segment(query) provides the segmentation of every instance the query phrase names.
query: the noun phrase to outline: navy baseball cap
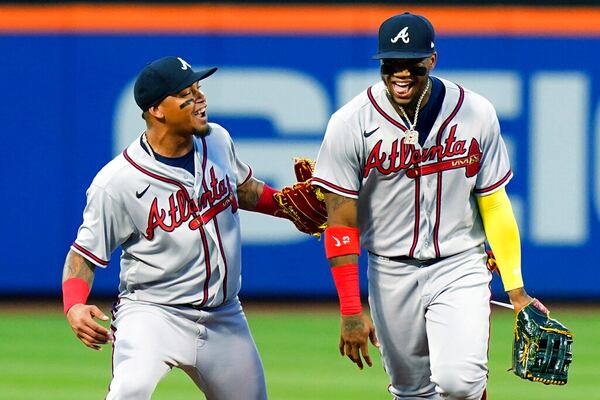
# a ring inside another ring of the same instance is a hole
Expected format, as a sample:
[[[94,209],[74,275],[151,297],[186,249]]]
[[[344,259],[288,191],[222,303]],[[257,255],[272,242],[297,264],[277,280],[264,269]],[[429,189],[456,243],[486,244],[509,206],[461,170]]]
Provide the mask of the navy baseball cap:
[[[168,56],[170,57],[164,57],[147,64],[137,77],[134,87],[134,97],[138,106],[144,111],[159,103],[168,96],[177,93],[187,87],[198,81],[208,77],[216,71],[218,67],[215,67],[195,72],[187,62],[179,57]]]
[[[379,29],[378,44],[378,52],[373,57],[373,59],[412,59],[425,58],[431,56],[435,50],[434,39],[435,41],[435,34],[433,26],[425,17],[407,12],[390,17],[382,23]]]

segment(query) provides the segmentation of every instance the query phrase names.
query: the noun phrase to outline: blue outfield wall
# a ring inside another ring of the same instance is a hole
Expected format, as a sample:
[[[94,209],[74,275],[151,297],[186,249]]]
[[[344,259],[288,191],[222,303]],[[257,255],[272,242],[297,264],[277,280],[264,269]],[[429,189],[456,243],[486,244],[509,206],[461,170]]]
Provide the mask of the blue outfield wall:
[[[6,223],[0,233],[2,276],[0,280],[0,295],[59,295],[64,257],[82,219],[86,188],[98,170],[144,129],[131,95],[133,79],[146,62],[165,55],[180,55],[196,67],[215,65],[221,70],[202,84],[208,98],[209,118],[229,128],[242,158],[252,165],[255,175],[278,187],[293,182],[291,156],[315,157],[330,114],[354,95],[379,79],[377,63],[370,58],[376,47],[376,36],[308,36],[164,35],[158,36],[36,35],[0,35],[0,77],[4,94],[0,102],[3,128],[0,207]],[[600,103],[600,38],[484,37],[439,37],[437,44],[439,59],[435,74],[455,81],[488,97],[496,106],[516,176],[507,187],[521,228],[525,282],[530,294],[547,298],[600,298],[600,275],[596,265],[600,256]],[[335,295],[321,242],[297,233],[284,221],[243,212],[244,258],[243,295],[257,297],[331,297]],[[97,272],[93,294],[112,296],[116,293],[119,268],[117,251],[108,268]],[[504,298],[498,277],[493,284],[494,297]],[[365,266],[363,262],[362,285],[366,287]]]

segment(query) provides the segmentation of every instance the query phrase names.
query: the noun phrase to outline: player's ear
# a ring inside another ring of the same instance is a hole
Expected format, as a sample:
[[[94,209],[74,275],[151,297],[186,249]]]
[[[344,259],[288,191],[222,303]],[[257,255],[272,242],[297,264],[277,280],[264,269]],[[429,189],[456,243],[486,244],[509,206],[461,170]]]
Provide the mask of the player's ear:
[[[151,106],[147,111],[148,114],[159,120],[164,118],[164,114],[161,109],[159,104],[154,106]]]
[[[437,63],[437,52],[433,51],[435,52],[430,56],[430,61],[431,65],[429,69],[432,70],[434,69]]]

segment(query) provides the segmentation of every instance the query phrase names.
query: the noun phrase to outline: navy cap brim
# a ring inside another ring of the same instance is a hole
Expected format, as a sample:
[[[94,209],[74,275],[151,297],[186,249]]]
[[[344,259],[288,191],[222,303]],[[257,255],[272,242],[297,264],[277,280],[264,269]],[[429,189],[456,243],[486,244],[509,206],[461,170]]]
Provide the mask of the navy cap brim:
[[[190,86],[196,82],[206,78],[210,76],[216,72],[218,68],[217,67],[214,67],[195,72],[182,82],[169,93],[167,95],[175,94],[189,86]]]
[[[431,52],[402,52],[394,51],[378,53],[373,56],[372,59],[421,59],[430,57],[434,53],[433,49]]]

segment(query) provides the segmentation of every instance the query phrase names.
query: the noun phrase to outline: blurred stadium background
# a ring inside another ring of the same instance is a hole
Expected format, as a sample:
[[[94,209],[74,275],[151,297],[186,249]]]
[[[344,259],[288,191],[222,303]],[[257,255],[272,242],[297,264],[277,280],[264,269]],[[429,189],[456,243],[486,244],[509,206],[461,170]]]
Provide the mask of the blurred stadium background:
[[[600,274],[597,267],[600,251],[600,7],[597,1],[501,1],[337,2],[136,2],[0,2],[0,79],[5,95],[0,101],[3,130],[3,155],[0,159],[0,202],[5,228],[0,231],[0,268],[0,399],[102,399],[110,377],[110,350],[95,354],[77,343],[60,314],[60,283],[64,257],[81,221],[86,189],[97,170],[143,131],[143,123],[131,93],[136,74],[147,62],[165,55],[181,56],[195,67],[218,66],[220,71],[202,84],[208,97],[209,119],[225,126],[235,139],[239,155],[251,165],[256,175],[277,188],[293,182],[291,159],[294,155],[315,158],[329,115],[357,93],[378,80],[378,64],[369,57],[375,52],[377,27],[386,17],[405,10],[426,15],[437,29],[438,66],[434,74],[451,79],[486,96],[495,104],[516,175],[508,187],[522,235],[524,275],[527,290],[553,307],[553,314],[576,331],[575,360],[569,384],[561,389],[523,382],[505,371],[510,365],[511,313],[494,308],[490,360],[490,399],[599,399],[597,361],[600,354]],[[337,354],[338,323],[334,289],[320,242],[299,234],[286,222],[243,213],[244,268],[242,296],[265,365],[271,399],[386,399],[386,378],[378,362],[371,370],[360,372]],[[105,306],[117,295],[118,251],[107,269],[97,272],[92,296]],[[184,375],[173,373],[160,385],[155,398],[172,399],[199,397]],[[493,298],[506,301],[498,278],[492,284]],[[365,267],[361,284],[366,289]]]

